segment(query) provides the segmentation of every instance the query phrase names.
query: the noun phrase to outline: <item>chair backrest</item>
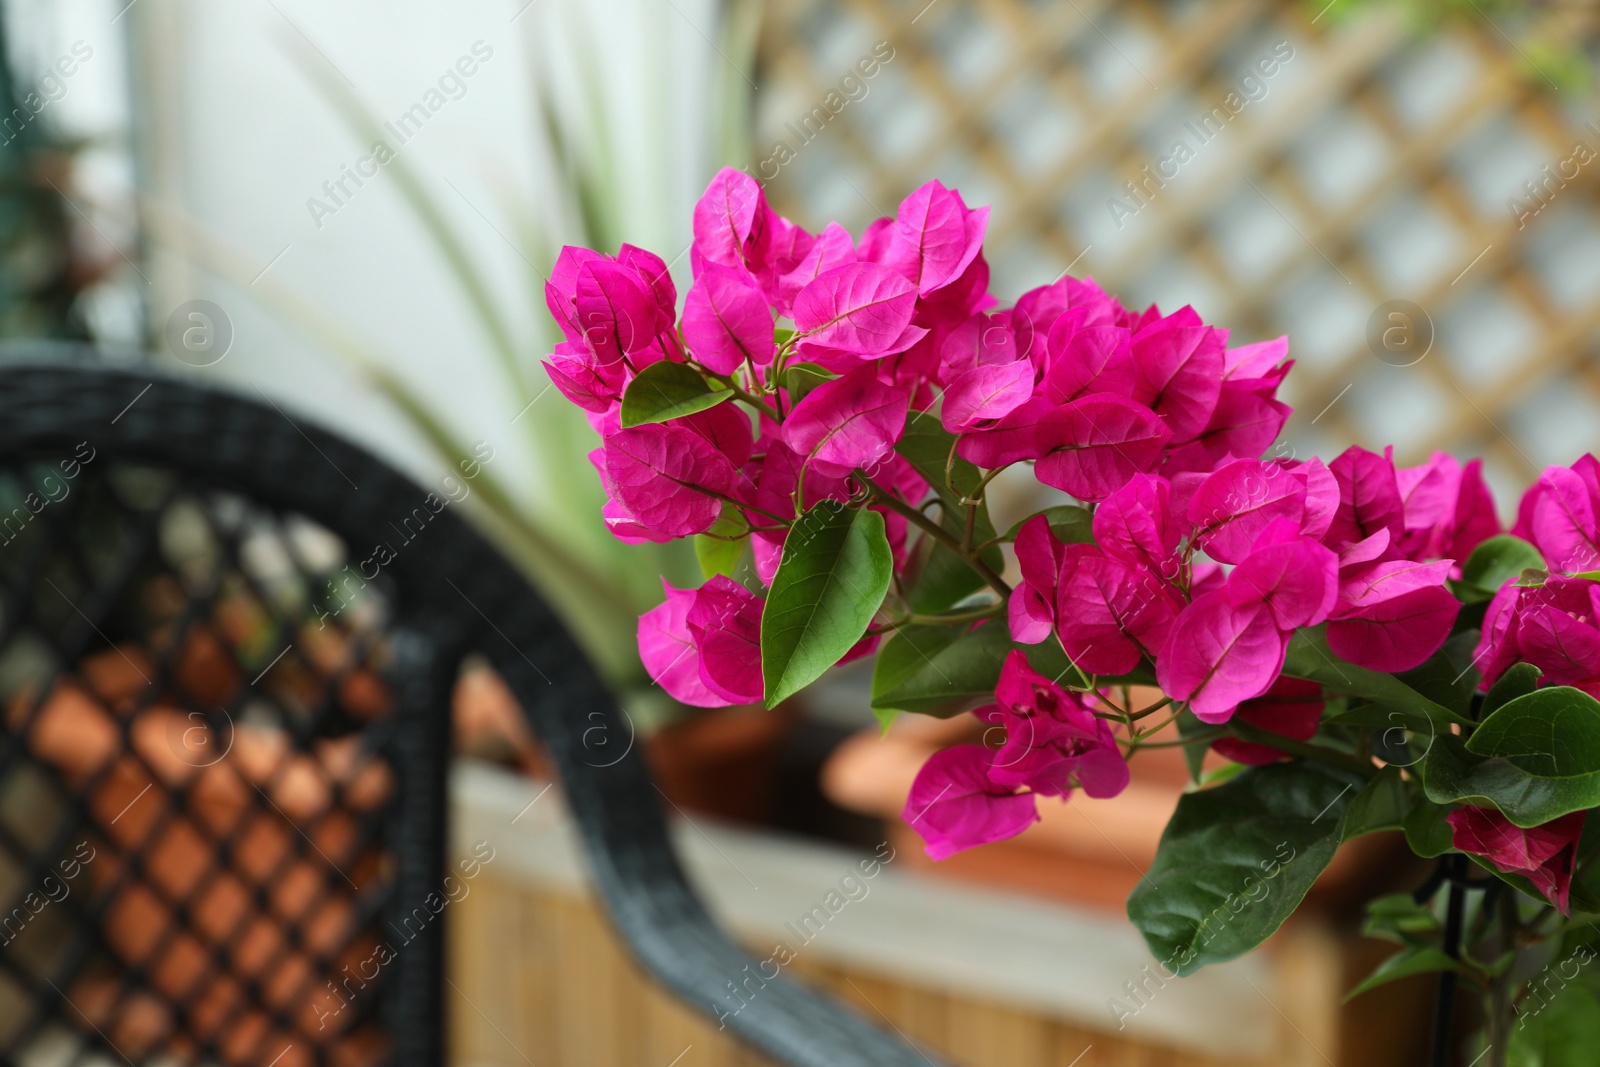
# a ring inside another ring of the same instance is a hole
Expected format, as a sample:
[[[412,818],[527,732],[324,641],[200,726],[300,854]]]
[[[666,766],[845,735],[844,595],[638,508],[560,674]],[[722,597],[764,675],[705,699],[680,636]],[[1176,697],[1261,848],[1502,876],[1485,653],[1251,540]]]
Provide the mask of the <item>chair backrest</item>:
[[[592,738],[625,736],[623,716],[554,614],[502,557],[462,521],[445,492],[415,484],[359,448],[277,407],[160,375],[68,365],[57,354],[0,368],[0,1055],[6,1063],[439,1064],[443,1055],[442,940],[451,882],[475,874],[472,854],[448,867],[444,847],[450,692],[463,655],[479,652],[503,675],[557,769],[611,919],[635,957],[670,989],[707,1014],[752,961],[711,922],[671,853],[657,795],[638,754],[587,753]],[[924,1064],[932,1060],[831,1002],[780,977],[728,1025],[781,1062],[808,1065]]]

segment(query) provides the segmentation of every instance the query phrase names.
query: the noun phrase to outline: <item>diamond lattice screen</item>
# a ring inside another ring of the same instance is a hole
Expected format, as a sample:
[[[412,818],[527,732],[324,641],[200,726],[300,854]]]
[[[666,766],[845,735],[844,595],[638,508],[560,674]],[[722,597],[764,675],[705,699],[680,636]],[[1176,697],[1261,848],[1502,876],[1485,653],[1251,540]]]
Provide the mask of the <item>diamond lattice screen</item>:
[[[1131,304],[1192,305],[1242,343],[1288,333],[1297,366],[1283,394],[1295,407],[1284,446],[1330,457],[1351,443],[1395,446],[1397,461],[1416,463],[1437,447],[1482,458],[1504,511],[1540,468],[1600,447],[1600,203],[1600,115],[1592,95],[1555,93],[1548,69],[1519,41],[1554,41],[1593,57],[1600,38],[1600,16],[1591,5],[1534,6],[1523,18],[1499,9],[1421,30],[1388,4],[1347,12],[1248,0],[1164,3],[918,0],[773,0],[763,32],[754,166],[777,209],[813,228],[835,217],[856,231],[931,176],[960,189],[969,203],[993,205],[987,247],[996,295],[1005,302],[1070,270],[1092,276]]]

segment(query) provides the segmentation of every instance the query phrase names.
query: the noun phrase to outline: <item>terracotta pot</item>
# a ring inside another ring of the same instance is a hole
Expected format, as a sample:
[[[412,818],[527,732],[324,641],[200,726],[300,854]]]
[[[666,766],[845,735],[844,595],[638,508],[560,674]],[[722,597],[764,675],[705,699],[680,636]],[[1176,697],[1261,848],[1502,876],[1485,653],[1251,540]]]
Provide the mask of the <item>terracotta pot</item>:
[[[771,711],[755,706],[697,710],[646,736],[636,738],[658,784],[671,802],[684,810],[751,824],[763,821],[771,807],[780,748],[799,715],[797,706],[789,702]],[[511,763],[540,778],[554,778],[554,768],[531,734],[522,711],[501,679],[488,665],[477,664],[465,669],[455,691],[453,711],[458,752]]]

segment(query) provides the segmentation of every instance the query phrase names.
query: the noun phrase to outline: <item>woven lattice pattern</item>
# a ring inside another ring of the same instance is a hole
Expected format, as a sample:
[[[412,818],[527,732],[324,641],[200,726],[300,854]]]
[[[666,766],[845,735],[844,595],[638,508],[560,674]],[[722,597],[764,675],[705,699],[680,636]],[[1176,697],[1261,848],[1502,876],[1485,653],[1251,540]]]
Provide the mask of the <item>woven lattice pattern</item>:
[[[397,795],[396,763],[387,747],[396,713],[383,672],[389,615],[382,589],[344,568],[338,540],[301,519],[275,514],[225,495],[190,491],[160,472],[94,459],[91,448],[77,458],[0,470],[0,713],[0,1054],[9,1064],[375,1064],[387,1058],[386,998],[407,934],[390,926],[396,863],[386,829]]]
[[[1595,53],[1600,21],[1592,5],[1534,5],[1520,24],[1499,13],[1418,33],[1391,5],[1371,4],[1354,13],[1254,0],[1057,4],[1024,0],[776,0],[763,33],[756,167],[780,211],[813,226],[834,217],[857,229],[931,176],[962,189],[969,202],[993,205],[987,250],[1002,301],[1063,273],[1088,274],[1132,302],[1193,303],[1207,321],[1229,325],[1240,342],[1289,333],[1298,366],[1284,393],[1296,407],[1284,447],[1331,456],[1352,442],[1374,447],[1394,442],[1400,462],[1418,462],[1436,447],[1481,456],[1504,501],[1543,466],[1600,446],[1600,214],[1595,199],[1600,139],[1593,102],[1558,97],[1516,40],[1554,40]],[[1367,332],[1380,306],[1397,299],[1418,305],[1428,318],[1381,319],[1433,344],[1375,357]],[[893,54],[868,78],[858,65],[881,40]]]

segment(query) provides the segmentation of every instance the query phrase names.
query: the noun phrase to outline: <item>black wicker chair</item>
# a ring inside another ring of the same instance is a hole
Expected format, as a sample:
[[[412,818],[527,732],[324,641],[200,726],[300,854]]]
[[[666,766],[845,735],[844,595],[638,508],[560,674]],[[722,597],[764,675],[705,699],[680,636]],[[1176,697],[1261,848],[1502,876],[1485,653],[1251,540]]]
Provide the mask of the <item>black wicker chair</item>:
[[[434,494],[353,445],[269,404],[151,373],[108,370],[43,350],[0,368],[0,1056],[7,1063],[439,1064],[443,1058],[442,935],[450,910],[424,902],[444,889],[445,849],[450,690],[464,655],[483,654],[507,681],[555,764],[612,921],[641,965],[684,1000],[706,1013],[753,959],[731,944],[690,889],[668,842],[658,796],[637,753],[599,759],[584,750],[597,725],[624,737],[620,712],[558,620],[509,564]],[[826,999],[780,977],[727,1022],[742,1037],[781,1062],[818,1067],[930,1064],[928,1057]]]

